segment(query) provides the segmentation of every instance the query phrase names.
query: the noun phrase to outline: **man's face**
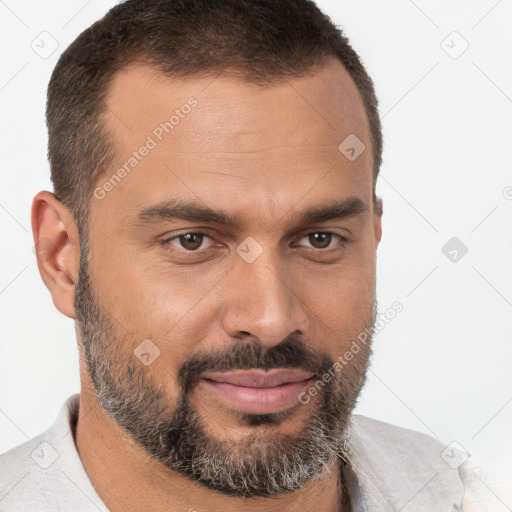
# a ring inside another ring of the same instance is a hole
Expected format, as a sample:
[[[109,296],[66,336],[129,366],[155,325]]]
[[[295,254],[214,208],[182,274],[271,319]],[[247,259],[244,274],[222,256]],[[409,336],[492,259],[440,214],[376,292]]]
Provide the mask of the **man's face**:
[[[334,362],[345,353],[359,334],[373,325],[375,314],[375,254],[380,235],[380,217],[374,214],[371,147],[367,120],[356,88],[341,64],[333,62],[308,77],[264,87],[226,76],[173,79],[140,64],[117,73],[110,88],[106,121],[112,132],[116,153],[115,161],[97,182],[92,202],[88,238],[88,261],[83,250],[75,305],[87,364],[100,404],[141,446],[167,466],[211,488],[232,495],[265,496],[296,489],[321,471],[343,444],[343,434],[365,376],[370,351],[369,342],[341,370],[333,371]],[[298,395],[317,383],[330,370],[331,376],[309,400],[298,400]],[[354,134],[366,147],[362,153],[354,140]]]

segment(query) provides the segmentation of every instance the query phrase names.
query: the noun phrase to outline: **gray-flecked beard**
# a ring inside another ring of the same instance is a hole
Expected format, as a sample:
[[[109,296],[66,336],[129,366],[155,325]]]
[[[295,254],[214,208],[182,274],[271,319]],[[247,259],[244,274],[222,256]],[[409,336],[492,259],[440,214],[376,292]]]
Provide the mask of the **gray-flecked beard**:
[[[194,406],[194,390],[204,372],[257,368],[265,369],[286,367],[306,370],[321,378],[336,362],[325,353],[313,351],[299,338],[287,338],[277,345],[267,349],[256,343],[238,341],[228,348],[185,359],[177,374],[180,392],[177,406],[172,410],[164,385],[131,352],[141,342],[118,334],[93,293],[87,263],[87,247],[82,247],[79,277],[75,297],[75,304],[81,344],[89,373],[97,395],[98,402],[111,417],[150,454],[167,467],[208,488],[227,495],[242,497],[270,497],[299,489],[309,480],[319,478],[337,456],[342,458],[350,416],[364,382],[371,353],[371,343],[367,342],[356,358],[324,386],[317,397],[307,405],[297,404],[294,409],[274,414],[258,414],[236,413],[241,425],[254,427],[254,433],[240,440],[232,441],[218,439],[212,434],[208,420],[201,417]],[[299,407],[309,407],[312,413],[296,436],[281,434],[271,425],[278,425],[294,414]],[[376,319],[376,302],[366,326],[370,331]]]

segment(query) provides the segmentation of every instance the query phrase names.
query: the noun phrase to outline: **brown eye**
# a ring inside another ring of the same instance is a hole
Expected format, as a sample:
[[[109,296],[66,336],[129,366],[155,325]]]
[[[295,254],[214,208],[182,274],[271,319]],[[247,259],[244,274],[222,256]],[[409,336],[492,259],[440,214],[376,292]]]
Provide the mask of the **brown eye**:
[[[322,250],[323,249],[330,249],[336,246],[331,242],[337,242],[341,241],[346,242],[347,240],[346,238],[336,233],[332,232],[312,232],[302,237],[302,239],[307,240],[307,244],[303,245],[306,247]]]
[[[332,234],[328,233],[313,233],[308,235],[308,239],[312,246],[316,248],[321,249],[325,248],[329,246],[332,239]]]
[[[194,233],[190,233],[188,234],[182,235],[178,238],[183,247],[188,250],[194,250],[198,249],[201,245],[203,240],[203,235]]]
[[[180,249],[188,251],[195,251],[201,247],[205,239],[210,237],[204,233],[196,232],[191,232],[175,236],[171,238],[164,241],[164,243],[173,245]]]

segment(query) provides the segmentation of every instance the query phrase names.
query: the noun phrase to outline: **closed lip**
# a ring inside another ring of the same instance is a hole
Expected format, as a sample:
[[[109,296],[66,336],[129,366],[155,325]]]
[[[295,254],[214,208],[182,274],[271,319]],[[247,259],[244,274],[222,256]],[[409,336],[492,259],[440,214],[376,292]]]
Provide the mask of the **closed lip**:
[[[208,372],[203,375],[203,378],[220,383],[225,383],[238,386],[256,388],[272,388],[283,384],[301,382],[312,378],[315,374],[303,370],[287,369],[272,369],[268,371],[257,369],[239,370],[228,372]]]

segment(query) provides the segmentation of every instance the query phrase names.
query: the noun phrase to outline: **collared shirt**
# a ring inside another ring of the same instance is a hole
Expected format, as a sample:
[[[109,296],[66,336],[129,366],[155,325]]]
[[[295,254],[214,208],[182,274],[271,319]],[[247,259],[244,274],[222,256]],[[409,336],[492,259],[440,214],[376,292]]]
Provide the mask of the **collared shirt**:
[[[482,498],[471,461],[467,454],[444,445],[430,436],[355,414],[351,420],[346,450],[343,456],[346,462],[342,467],[344,485],[348,492],[353,512],[496,512],[500,510]],[[0,456],[0,512],[53,512],[57,511],[88,512],[108,511],[88,477],[76,447],[73,434],[78,416],[79,394],[74,394],[64,403],[53,426],[42,434]]]

